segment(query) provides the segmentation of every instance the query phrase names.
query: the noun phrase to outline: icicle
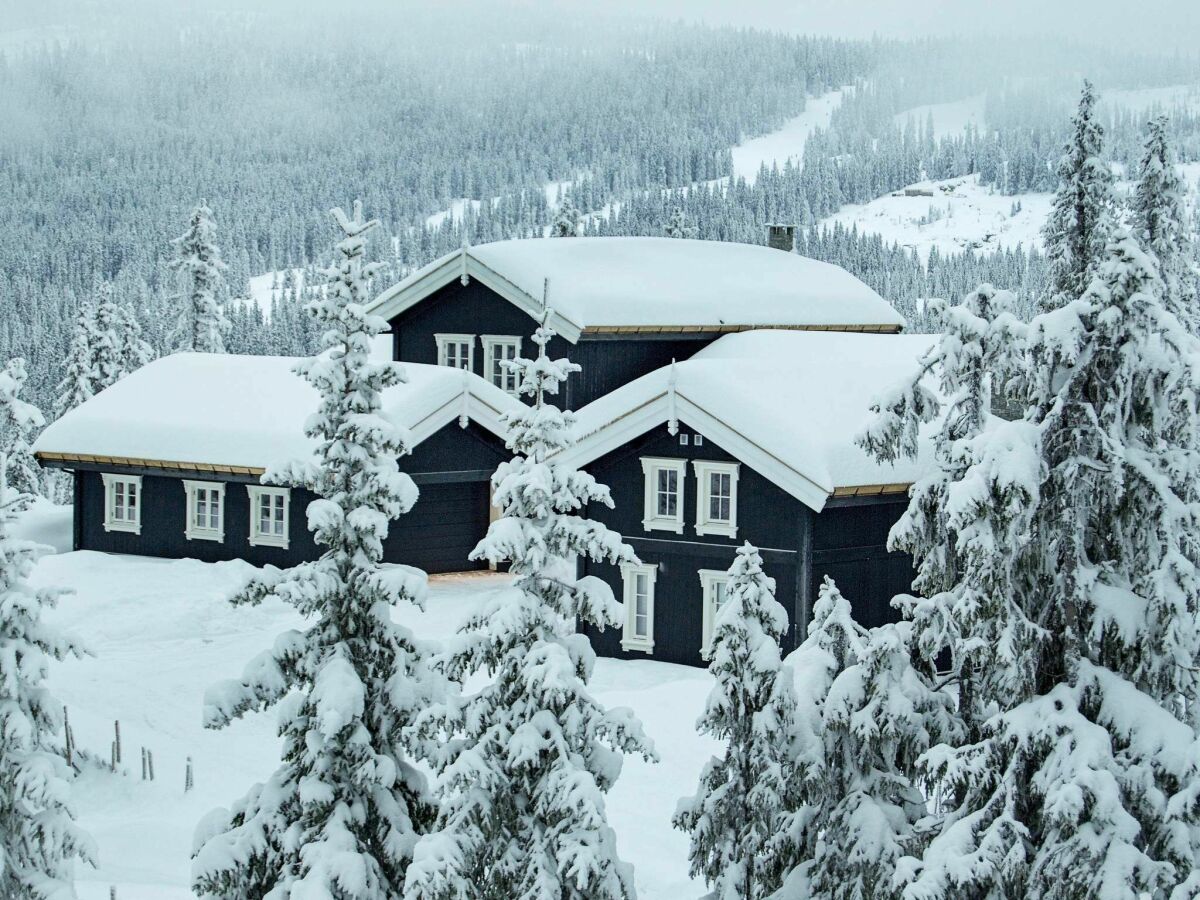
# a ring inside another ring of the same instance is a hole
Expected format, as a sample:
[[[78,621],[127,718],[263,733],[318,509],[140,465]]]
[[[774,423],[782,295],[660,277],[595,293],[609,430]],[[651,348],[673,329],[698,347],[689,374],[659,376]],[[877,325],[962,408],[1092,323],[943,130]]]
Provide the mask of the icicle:
[[[668,398],[668,431],[671,436],[677,435],[679,426],[677,415],[676,402],[676,362],[673,357],[669,376],[667,396]]]
[[[463,429],[467,428],[469,421],[469,386],[468,369],[462,369],[462,385],[460,414],[458,420],[459,427]]]

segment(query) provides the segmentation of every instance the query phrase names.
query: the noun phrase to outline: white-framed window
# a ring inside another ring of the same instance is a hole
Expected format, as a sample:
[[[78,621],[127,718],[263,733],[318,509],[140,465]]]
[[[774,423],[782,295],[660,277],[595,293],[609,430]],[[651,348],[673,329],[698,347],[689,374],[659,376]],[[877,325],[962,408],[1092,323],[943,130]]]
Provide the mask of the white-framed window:
[[[625,621],[621,645],[624,650],[652,653],[654,645],[654,606],[657,565],[622,564],[621,569],[624,588]]]
[[[684,527],[684,489],[686,461],[679,459],[653,458],[642,458],[645,486],[643,528],[648,531],[657,530],[672,531],[681,535]]]
[[[185,533],[188,540],[208,540],[224,542],[224,495],[225,485],[220,482],[184,480],[184,487],[187,499],[187,517]]]
[[[289,536],[288,532],[290,492],[285,488],[248,485],[250,505],[250,518],[249,543],[254,546],[263,545],[284,548],[288,548]]]
[[[737,487],[739,464],[693,460],[697,484],[697,502],[696,531],[698,535],[713,535],[736,537],[737,529]]]
[[[519,379],[516,373],[511,371],[500,363],[515,359],[520,352],[521,340],[519,336],[506,336],[484,335],[481,338],[484,350],[484,376],[492,383],[508,393],[516,395],[519,387]]]
[[[729,577],[728,572],[721,570],[702,569],[698,571],[702,594],[702,640],[701,655],[703,659],[708,660],[710,656],[717,613],[725,601]]]
[[[142,477],[109,473],[101,473],[105,491],[105,504],[104,527],[105,531],[119,531],[140,535],[140,514],[142,503]]]
[[[435,338],[437,346],[439,365],[469,370],[473,371],[473,359],[475,335],[471,334],[436,334]]]

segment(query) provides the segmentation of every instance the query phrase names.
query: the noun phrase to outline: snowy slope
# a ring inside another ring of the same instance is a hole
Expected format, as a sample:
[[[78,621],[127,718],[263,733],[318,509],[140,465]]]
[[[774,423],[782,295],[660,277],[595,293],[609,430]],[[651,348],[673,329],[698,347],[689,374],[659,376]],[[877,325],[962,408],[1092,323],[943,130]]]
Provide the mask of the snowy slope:
[[[833,112],[841,103],[846,88],[808,99],[803,113],[789,120],[779,130],[745,141],[732,149],[734,177],[745,177],[748,182],[753,183],[763,163],[770,167],[775,163],[782,167],[787,160],[799,161],[809,134],[816,128],[827,128]]]
[[[887,195],[865,204],[849,205],[821,222],[825,227],[840,223],[847,228],[856,226],[861,233],[880,233],[888,244],[895,242],[915,250],[926,260],[932,247],[937,246],[940,252],[960,252],[965,249],[990,251],[1005,247],[1040,245],[1040,230],[1050,210],[1052,194],[1005,195],[979,184],[977,175],[940,181],[921,182],[910,187],[933,191],[933,197]],[[1021,210],[1013,216],[1013,204],[1020,202]]]
[[[255,570],[243,562],[211,564],[76,552],[44,558],[35,570],[34,581],[76,589],[50,618],[88,641],[95,657],[54,666],[50,686],[68,709],[78,746],[108,758],[114,720],[120,720],[125,774],[91,771],[76,783],[80,822],[99,842],[100,871],[80,871],[80,900],[107,900],[112,884],[121,900],[180,900],[187,899],[192,832],[198,820],[213,807],[227,805],[273,769],[279,748],[271,714],[254,715],[221,732],[201,728],[201,695],[214,680],[237,676],[252,656],[267,648],[278,631],[301,624],[293,610],[274,603],[234,610],[223,599]],[[593,688],[603,704],[631,706],[641,716],[663,759],[657,766],[630,759],[607,804],[622,856],[636,867],[639,896],[646,900],[698,897],[704,890],[687,876],[687,837],[669,826],[678,798],[694,790],[701,766],[717,747],[692,730],[712,682],[706,671],[649,661],[599,660]],[[396,610],[396,617],[426,638],[443,639],[493,592],[507,588],[507,576],[476,574],[432,578],[427,613],[408,607]],[[140,748],[153,752],[156,781],[141,781]],[[195,765],[195,790],[182,791],[187,757]],[[64,510],[59,524],[69,530],[70,521]]]
[[[945,136],[959,136],[969,124],[981,128],[985,125],[984,108],[984,95],[980,94],[965,99],[943,103],[918,106],[896,115],[893,122],[903,129],[911,119],[918,128],[923,128],[929,116],[933,118],[935,137],[939,139]]]

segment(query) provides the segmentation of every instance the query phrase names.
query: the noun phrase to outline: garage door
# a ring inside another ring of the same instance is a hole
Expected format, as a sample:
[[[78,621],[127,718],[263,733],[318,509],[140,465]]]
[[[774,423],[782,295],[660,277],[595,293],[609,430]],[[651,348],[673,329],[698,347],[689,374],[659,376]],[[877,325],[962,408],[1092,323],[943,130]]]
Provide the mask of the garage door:
[[[389,536],[385,546],[385,560],[416,566],[431,574],[472,570],[486,568],[487,564],[468,561],[468,555],[487,531],[489,516],[488,483],[481,481],[467,482],[429,483],[419,485],[420,498],[411,511],[390,524]]]

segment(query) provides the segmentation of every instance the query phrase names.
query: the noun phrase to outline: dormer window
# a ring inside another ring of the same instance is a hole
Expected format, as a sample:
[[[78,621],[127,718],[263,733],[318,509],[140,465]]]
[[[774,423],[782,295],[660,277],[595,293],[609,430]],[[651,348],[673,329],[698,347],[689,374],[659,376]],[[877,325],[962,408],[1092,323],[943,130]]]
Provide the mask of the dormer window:
[[[481,339],[484,350],[484,375],[490,382],[508,393],[516,395],[518,391],[519,381],[517,374],[501,363],[514,360],[520,352],[521,338],[514,336],[483,335]]]
[[[473,355],[475,335],[471,334],[435,334],[438,353],[438,365],[469,370],[473,370]]]

